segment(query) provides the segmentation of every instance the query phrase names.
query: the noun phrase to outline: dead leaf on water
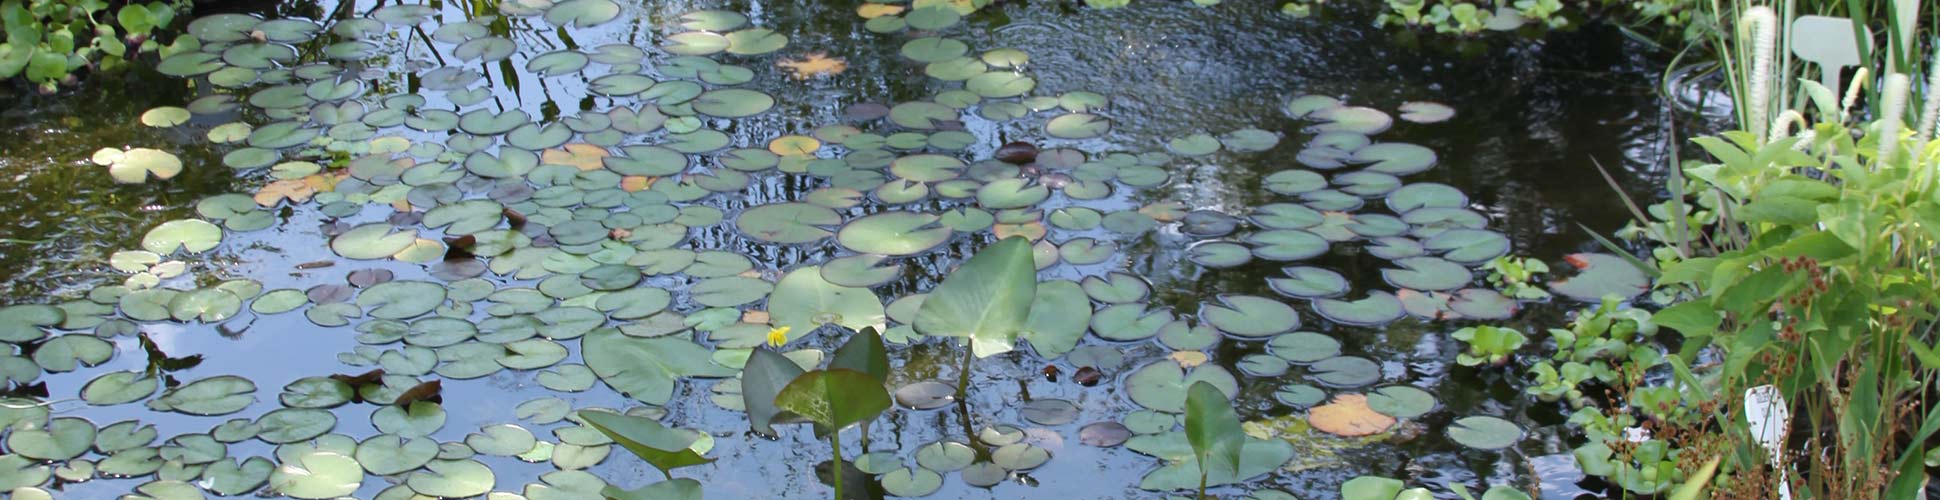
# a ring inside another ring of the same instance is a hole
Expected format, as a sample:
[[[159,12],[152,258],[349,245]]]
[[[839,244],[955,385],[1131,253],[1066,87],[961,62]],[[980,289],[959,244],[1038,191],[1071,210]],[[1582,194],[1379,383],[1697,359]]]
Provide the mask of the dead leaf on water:
[[[846,60],[838,57],[830,57],[823,53],[808,53],[800,59],[780,60],[777,65],[789,71],[792,77],[797,80],[805,80],[816,77],[823,77],[841,73],[847,69]]]
[[[859,16],[865,19],[872,19],[886,15],[894,15],[899,14],[905,11],[907,7],[900,5],[873,3],[865,3],[857,8],[857,11]]]
[[[1337,395],[1332,402],[1312,409],[1308,417],[1309,423],[1316,429],[1332,434],[1345,437],[1356,437],[1372,435],[1386,431],[1397,422],[1394,418],[1376,412],[1367,405],[1366,395],[1349,393]]]
[[[1181,366],[1181,368],[1190,369],[1206,362],[1210,359],[1204,352],[1196,351],[1178,351],[1171,354],[1169,358]]]

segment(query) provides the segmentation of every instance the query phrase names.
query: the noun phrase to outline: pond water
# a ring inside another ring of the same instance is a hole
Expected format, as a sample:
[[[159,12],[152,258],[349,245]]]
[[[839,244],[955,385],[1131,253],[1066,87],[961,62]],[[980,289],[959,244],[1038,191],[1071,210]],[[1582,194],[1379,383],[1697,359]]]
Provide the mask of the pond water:
[[[762,342],[766,310],[777,324],[890,327],[894,388],[955,379],[960,346],[904,327],[919,295],[1001,232],[1039,239],[1041,292],[1093,309],[1087,322],[975,363],[968,404],[921,410],[899,406],[870,428],[867,452],[920,472],[919,449],[977,431],[992,448],[1012,443],[997,470],[941,468],[935,498],[1147,498],[1165,495],[1140,485],[1178,484],[1149,447],[1081,443],[1085,425],[1121,421],[1139,431],[1171,431],[1165,405],[1184,389],[1138,389],[1198,361],[1193,377],[1229,378],[1242,420],[1290,456],[1253,481],[1213,488],[1223,496],[1276,488],[1307,498],[1334,498],[1344,480],[1371,473],[1427,486],[1509,484],[1565,499],[1575,494],[1561,407],[1529,401],[1521,374],[1458,366],[1451,332],[1476,320],[1424,319],[1395,283],[1459,294],[1465,315],[1505,317],[1537,341],[1579,302],[1513,304],[1468,270],[1501,253],[1532,256],[1565,270],[1563,255],[1598,249],[1582,227],[1608,233],[1628,216],[1591,163],[1598,160],[1635,196],[1652,198],[1673,126],[1653,86],[1661,60],[1608,27],[1525,40],[1506,34],[1456,47],[1371,28],[1363,11],[1289,19],[1268,2],[1149,2],[1105,12],[1058,2],[1000,2],[959,17],[946,6],[680,1],[613,7],[603,1],[496,3],[295,3],[248,14],[287,21],[263,24],[232,14],[190,27],[206,55],[172,55],[158,72],[95,78],[72,95],[0,94],[0,174],[6,177],[0,250],[8,304],[62,304],[58,324],[34,325],[23,308],[4,320],[19,347],[5,368],[19,396],[46,399],[54,417],[153,424],[160,437],[112,455],[83,449],[42,466],[16,456],[0,474],[9,487],[38,484],[61,498],[107,498],[170,478],[208,488],[270,477],[234,459],[300,460],[336,448],[373,471],[344,492],[363,499],[471,491],[488,467],[487,489],[540,498],[578,498],[604,481],[630,488],[658,481],[660,473],[555,414],[567,408],[635,408],[712,437],[712,463],[676,472],[702,481],[708,498],[819,498],[829,493],[811,469],[830,452],[805,426],[784,426],[778,439],[750,433],[731,367]],[[1328,397],[1375,392],[1432,395],[1433,405],[1370,437],[1340,438],[1307,427],[1305,415]],[[286,385],[381,367],[390,375],[364,395],[380,403],[421,381],[442,380],[442,406],[397,407],[286,394]],[[174,178],[119,185],[93,159],[101,148],[157,148],[184,164]],[[831,289],[868,290],[890,306],[844,317],[768,291],[785,276]],[[149,374],[173,384],[235,375],[254,383],[236,409],[159,391]],[[1483,415],[1526,431],[1503,450],[1449,437],[1457,420]],[[841,344],[847,328],[793,328],[785,348],[806,361]],[[269,416],[270,434],[226,444],[180,435],[233,432],[290,402],[324,408]],[[383,471],[394,438],[447,444],[442,456]],[[125,398],[77,399],[84,385],[118,371]],[[1032,166],[989,161],[1008,142],[1043,148]],[[171,357],[202,356],[199,365],[162,367],[141,345],[137,330]],[[530,433],[540,442],[524,458],[482,452]],[[186,124],[144,126],[144,112],[186,105]],[[1299,296],[1301,287],[1334,288],[1344,300]],[[1073,381],[1082,366],[1105,374],[1094,386]],[[843,446],[852,460],[865,448],[853,430]],[[42,419],[24,408],[7,421]]]

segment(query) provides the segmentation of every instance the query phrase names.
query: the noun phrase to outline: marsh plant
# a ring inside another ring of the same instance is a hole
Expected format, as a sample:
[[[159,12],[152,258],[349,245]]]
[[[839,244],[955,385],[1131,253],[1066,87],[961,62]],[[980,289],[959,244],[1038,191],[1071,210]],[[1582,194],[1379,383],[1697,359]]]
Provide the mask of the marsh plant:
[[[1682,478],[1709,483],[1715,494],[1737,498],[1912,498],[1920,488],[1940,410],[1926,394],[1940,373],[1940,358],[1932,347],[1940,269],[1933,258],[1940,231],[1940,149],[1932,142],[1940,106],[1933,79],[1920,91],[1912,89],[1923,59],[1915,25],[1926,17],[1904,1],[1878,19],[1857,11],[1852,40],[1788,39],[1805,9],[1772,9],[1738,1],[1712,13],[1722,19],[1737,19],[1740,31],[1718,35],[1741,130],[1695,139],[1708,159],[1686,162],[1668,182],[1671,198],[1641,214],[1631,233],[1661,245],[1652,272],[1660,296],[1680,301],[1635,324],[1667,327],[1683,336],[1682,349],[1661,358],[1670,378],[1643,378],[1652,357],[1589,356],[1618,365],[1613,385],[1624,399],[1611,409],[1585,408],[1572,418],[1591,438],[1576,458],[1589,474],[1609,477],[1634,494],[1663,493]],[[1840,56],[1863,64],[1839,94],[1839,65],[1810,64],[1782,49],[1797,44],[1851,48]],[[1609,342],[1621,341],[1620,319],[1606,330]],[[1580,368],[1557,384],[1585,378]],[[1656,432],[1640,437],[1634,429],[1646,425]],[[1940,60],[1923,70],[1940,76]]]
[[[0,4],[0,80],[23,76],[44,92],[51,92],[63,83],[72,83],[74,73],[90,67],[114,72],[138,55],[157,52],[164,47],[154,36],[169,28],[178,12],[186,11],[187,2],[110,2],[102,0],[6,0]]]

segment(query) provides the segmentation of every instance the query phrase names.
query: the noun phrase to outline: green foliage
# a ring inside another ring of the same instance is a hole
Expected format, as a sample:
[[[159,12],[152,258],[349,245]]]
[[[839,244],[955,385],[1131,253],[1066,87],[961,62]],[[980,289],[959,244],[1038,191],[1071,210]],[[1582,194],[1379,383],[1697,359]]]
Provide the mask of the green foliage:
[[[666,427],[651,418],[600,411],[581,411],[576,414],[592,427],[657,469],[671,479],[671,471],[678,468],[709,463],[714,460],[702,456],[692,448],[701,436],[696,432]]]
[[[1013,235],[979,252],[953,272],[928,294],[919,308],[914,324],[917,331],[934,336],[967,337],[977,358],[1011,351],[1018,336],[1024,331],[1036,290],[1036,269],[1031,252],[1031,243],[1025,238]]]
[[[1515,329],[1483,325],[1460,329],[1450,336],[1465,343],[1469,346],[1465,352],[1458,355],[1457,362],[1464,366],[1475,366],[1486,364],[1497,366],[1505,365],[1512,354],[1526,343],[1527,338]]]
[[[1188,389],[1184,427],[1186,434],[1199,467],[1201,479],[1198,498],[1205,498],[1206,478],[1215,463],[1238,476],[1242,449],[1246,438],[1232,404],[1221,390],[1210,383],[1200,381],[1195,383]]]
[[[110,12],[111,6],[106,0],[6,0],[0,3],[0,79],[22,76],[49,93],[77,70],[94,64],[105,70],[113,70],[137,54],[155,52],[163,46],[151,39],[157,30],[168,28],[179,10],[186,10],[186,3],[169,4],[157,1],[144,4],[128,3]]]
[[[1550,298],[1549,293],[1533,283],[1537,275],[1549,272],[1547,265],[1543,261],[1505,255],[1487,262],[1482,268],[1489,271],[1487,278],[1490,283],[1505,294],[1520,300],[1544,300]]]

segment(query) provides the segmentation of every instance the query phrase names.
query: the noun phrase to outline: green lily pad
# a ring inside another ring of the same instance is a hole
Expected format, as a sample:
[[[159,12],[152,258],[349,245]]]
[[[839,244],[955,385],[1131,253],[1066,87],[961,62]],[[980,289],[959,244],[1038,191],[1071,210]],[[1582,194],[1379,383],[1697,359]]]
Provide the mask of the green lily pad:
[[[1157,491],[1188,490],[1197,488],[1202,481],[1199,466],[1183,432],[1167,432],[1160,434],[1133,437],[1125,443],[1127,448],[1141,453],[1158,456],[1168,464],[1146,474],[1138,485],[1141,489]],[[1205,472],[1205,482],[1208,486],[1234,484],[1278,470],[1294,455],[1294,445],[1284,440],[1247,437],[1240,447],[1239,467],[1217,467]]]
[[[7,449],[16,455],[39,460],[63,461],[77,457],[89,450],[97,435],[97,428],[85,419],[73,417],[60,417],[49,420],[44,423],[33,421],[16,423],[6,439]]]
[[[271,475],[269,482],[272,490],[289,497],[308,500],[318,500],[331,499],[349,495],[361,486],[364,473],[357,460],[340,453],[328,451],[314,451],[295,456],[295,460],[283,462]]]
[[[1211,363],[1198,365],[1188,372],[1171,360],[1159,360],[1138,369],[1126,377],[1124,384],[1134,402],[1146,408],[1161,412],[1178,413],[1183,411],[1187,387],[1196,382],[1207,382],[1224,392],[1229,399],[1237,395],[1239,391],[1238,383],[1231,373],[1221,366]]]
[[[1088,330],[1092,314],[1088,298],[1082,287],[1077,283],[1065,280],[1052,280],[1039,283],[1021,338],[1029,343],[1037,354],[1048,359],[1054,359],[1073,349]]]
[[[1298,266],[1282,269],[1287,278],[1267,278],[1268,284],[1275,291],[1283,295],[1298,298],[1329,298],[1343,295],[1349,290],[1350,286],[1345,277],[1334,271],[1317,267]]]
[[[1454,420],[1446,431],[1450,439],[1469,448],[1480,450],[1499,450],[1513,446],[1523,438],[1525,432],[1516,424],[1498,417],[1488,416],[1472,416]]]
[[[947,241],[953,233],[950,228],[937,224],[939,216],[917,212],[882,212],[853,220],[843,226],[837,233],[837,241],[844,247],[855,252],[895,256],[912,255],[927,251]]]
[[[358,294],[356,303],[359,308],[368,309],[371,317],[386,319],[402,319],[416,317],[433,311],[445,302],[446,288],[439,284],[426,281],[400,280],[381,283],[364,290]]]
[[[567,0],[554,4],[545,11],[544,18],[551,24],[562,27],[569,26],[583,28],[599,25],[616,19],[622,11],[621,5],[611,0]]]
[[[41,344],[32,355],[33,362],[43,369],[55,373],[72,371],[82,366],[95,366],[107,361],[114,356],[115,348],[113,344],[91,334],[69,334],[56,337]]]
[[[586,365],[615,390],[648,404],[663,405],[672,398],[676,380],[685,377],[727,377],[736,374],[733,370],[714,364],[709,349],[685,339],[670,337],[648,338],[629,337],[613,329],[600,329],[583,336],[581,352]]]
[[[806,266],[789,272],[775,286],[773,294],[769,296],[768,309],[774,325],[789,329],[792,339],[809,334],[824,324],[836,324],[855,331],[873,327],[879,330],[886,328],[886,315],[883,305],[873,292],[865,288],[853,288],[830,283],[822,277],[822,269],[818,266]]]
[[[788,38],[771,30],[763,28],[752,28],[732,32],[724,35],[728,42],[727,53],[742,55],[756,55],[770,53],[784,48],[788,43]]]
[[[1299,325],[1298,314],[1292,307],[1273,299],[1247,295],[1223,295],[1218,297],[1220,304],[1207,304],[1200,308],[1200,319],[1230,335],[1243,338],[1256,338],[1270,336],[1296,329]]]
[[[1652,281],[1641,269],[1622,258],[1614,255],[1598,253],[1578,253],[1566,256],[1565,260],[1578,270],[1575,275],[1550,283],[1550,290],[1558,294],[1585,302],[1597,302],[1607,295],[1613,295],[1627,301],[1649,291]]]
[[[1396,287],[1420,290],[1439,291],[1452,290],[1466,286],[1474,279],[1473,272],[1467,267],[1437,257],[1410,257],[1393,261],[1402,268],[1383,269],[1382,274],[1385,280]]]
[[[0,307],[0,342],[20,344],[38,340],[48,335],[44,328],[58,325],[66,321],[66,313],[58,307],[43,305],[12,305]]]
[[[375,475],[386,476],[400,474],[414,470],[428,463],[438,456],[440,449],[435,440],[430,438],[411,438],[407,439],[396,434],[379,434],[358,443],[355,449],[355,457],[364,469]]]
[[[370,260],[388,258],[410,247],[418,239],[416,230],[394,231],[395,227],[387,223],[379,222],[359,225],[332,238],[330,245],[331,249],[346,258],[361,260]]]
[[[836,285],[847,287],[871,287],[884,284],[903,276],[903,267],[898,263],[892,262],[887,265],[881,265],[887,260],[887,256],[866,254],[861,254],[832,259],[822,266],[820,273],[823,279]]]
[[[237,412],[254,402],[255,384],[247,379],[231,375],[220,375],[197,380],[170,389],[146,404],[149,408],[158,411],[171,411],[200,416],[215,416]]]
[[[1425,249],[1443,254],[1442,258],[1461,264],[1477,265],[1507,254],[1512,246],[1508,238],[1499,233],[1478,229],[1450,229],[1427,239],[1421,243]]]
[[[773,97],[757,91],[742,89],[716,89],[701,94],[692,101],[695,111],[712,116],[727,118],[738,118],[756,115],[766,111],[774,106],[775,102]]]
[[[238,496],[252,492],[266,484],[276,467],[274,463],[261,457],[250,457],[239,463],[233,458],[224,459],[211,464],[204,470],[202,477],[204,487],[210,492],[226,496]]]
[[[306,441],[321,435],[334,428],[337,423],[336,416],[327,410],[308,408],[283,408],[265,414],[256,420],[256,424],[261,426],[262,430],[257,437],[273,444],[279,444]]]
[[[1085,139],[1099,137],[1110,131],[1112,124],[1110,120],[1099,116],[1087,113],[1069,113],[1052,119],[1045,124],[1044,129],[1048,136],[1064,139]]]
[[[406,479],[406,485],[419,494],[435,497],[448,498],[467,498],[485,494],[490,491],[495,484],[496,477],[490,468],[474,460],[433,460],[425,465],[423,470],[412,472]]]
[[[910,28],[925,31],[936,31],[955,25],[961,20],[961,14],[954,9],[947,6],[937,6],[917,8],[907,13],[904,18]]]
[[[939,490],[942,484],[943,478],[939,473],[923,468],[900,467],[883,475],[880,480],[883,490],[887,493],[894,496],[910,498],[927,496]]]
[[[204,252],[214,248],[222,239],[222,230],[214,224],[197,219],[184,219],[166,222],[155,227],[145,234],[142,245],[145,250],[161,255],[169,255],[180,249],[192,254]]]
[[[1366,297],[1352,301],[1337,299],[1317,299],[1314,303],[1315,310],[1322,316],[1334,322],[1351,325],[1364,326],[1380,325],[1398,319],[1405,314],[1400,302],[1394,295],[1384,291],[1370,291]]]
[[[1412,386],[1402,385],[1392,385],[1379,388],[1368,395],[1367,406],[1375,412],[1401,419],[1413,419],[1433,411],[1437,406],[1436,398],[1427,391]]]
[[[1353,356],[1338,356],[1316,362],[1308,366],[1310,377],[1328,387],[1347,388],[1364,386],[1379,381],[1382,372],[1379,364],[1365,358]]]
[[[1304,364],[1317,362],[1338,356],[1341,352],[1341,343],[1332,337],[1312,332],[1294,332],[1280,335],[1268,342],[1267,347],[1269,353],[1293,363]]]
[[[90,404],[104,406],[123,404],[141,400],[155,393],[160,388],[160,380],[154,377],[147,376],[139,372],[127,371],[118,371],[104,374],[94,378],[81,389],[81,398]]]
[[[1311,232],[1295,229],[1276,229],[1256,232],[1246,237],[1246,242],[1254,245],[1253,251],[1256,256],[1262,259],[1278,261],[1289,261],[1309,259],[1326,253],[1329,249],[1330,244],[1328,240]]]
[[[832,209],[803,203],[777,203],[757,206],[744,211],[736,218],[735,225],[744,234],[757,239],[774,243],[791,244],[811,243],[832,236],[833,232],[824,228],[842,224],[843,218]]]

